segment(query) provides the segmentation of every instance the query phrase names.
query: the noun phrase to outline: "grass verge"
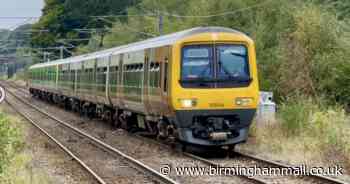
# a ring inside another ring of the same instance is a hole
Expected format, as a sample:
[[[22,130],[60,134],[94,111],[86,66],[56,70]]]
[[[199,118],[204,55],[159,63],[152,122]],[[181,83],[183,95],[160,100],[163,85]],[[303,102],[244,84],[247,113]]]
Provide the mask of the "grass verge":
[[[298,164],[305,163],[314,166],[330,166],[339,165],[346,169],[350,169],[350,118],[341,106],[333,106],[325,105],[322,100],[315,100],[304,98],[290,99],[280,105],[277,114],[277,119],[275,123],[267,123],[263,125],[254,125],[250,132],[251,138],[251,144],[244,145],[243,148],[247,147],[249,149],[252,145],[256,153],[263,153],[274,159],[281,160],[287,160],[294,164]]]
[[[0,170],[0,184],[43,184],[48,183],[49,179],[46,175],[35,172],[33,168],[32,157],[31,155],[25,152],[23,128],[21,121],[18,117],[10,115],[4,112],[3,108],[0,108]]]

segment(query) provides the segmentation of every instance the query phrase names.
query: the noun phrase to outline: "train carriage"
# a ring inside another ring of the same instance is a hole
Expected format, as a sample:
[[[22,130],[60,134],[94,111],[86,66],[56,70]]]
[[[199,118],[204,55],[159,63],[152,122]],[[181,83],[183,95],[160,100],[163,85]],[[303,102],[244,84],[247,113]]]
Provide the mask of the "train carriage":
[[[146,131],[163,138],[176,138],[185,143],[207,146],[231,146],[247,140],[248,131],[256,110],[258,101],[258,82],[254,42],[245,34],[232,29],[217,27],[199,27],[102,51],[41,64],[37,64],[30,67],[30,91],[34,96],[38,96],[92,116],[99,116],[113,122],[118,126],[130,130]]]

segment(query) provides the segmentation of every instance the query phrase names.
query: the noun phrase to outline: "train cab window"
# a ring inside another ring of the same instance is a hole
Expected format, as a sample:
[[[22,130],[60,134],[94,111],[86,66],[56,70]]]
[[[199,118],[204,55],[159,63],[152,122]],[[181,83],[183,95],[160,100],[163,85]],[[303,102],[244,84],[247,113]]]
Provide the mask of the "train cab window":
[[[212,46],[206,45],[192,45],[190,46],[185,46],[182,50],[182,65],[181,76],[182,80],[200,79],[207,78],[212,78],[213,76],[213,51]]]
[[[218,70],[217,74],[218,78],[234,78],[236,77],[249,78],[249,66],[247,60],[247,50],[245,46],[239,45],[218,45],[216,48],[216,52],[218,63]]]
[[[219,44],[217,45],[192,45],[183,47],[182,51],[181,74],[181,78],[180,82],[183,87],[206,88],[222,88],[241,87],[245,87],[249,85],[251,81],[249,73],[249,66],[247,49],[244,45],[232,44]]]

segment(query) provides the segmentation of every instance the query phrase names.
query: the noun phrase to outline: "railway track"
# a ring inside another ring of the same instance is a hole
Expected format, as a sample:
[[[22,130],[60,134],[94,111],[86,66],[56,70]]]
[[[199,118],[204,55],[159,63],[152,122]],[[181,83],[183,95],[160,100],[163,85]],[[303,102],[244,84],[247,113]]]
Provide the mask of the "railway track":
[[[236,165],[243,167],[251,167],[266,168],[270,167],[277,168],[293,168],[293,166],[277,162],[271,161],[261,158],[250,155],[244,153],[236,152],[234,158],[226,159],[228,158],[209,159],[190,154],[191,153],[183,153],[184,156],[190,158],[194,161],[200,162],[206,166],[223,167],[225,166],[232,167]],[[332,183],[336,184],[345,183],[345,182],[335,179],[323,176],[313,175],[306,175],[298,177],[294,176],[247,176],[241,175],[241,177],[248,179],[253,183],[323,183]],[[146,140],[156,144],[162,144],[162,146],[168,146],[152,139],[146,139],[143,137],[137,137],[140,139]],[[16,87],[12,85],[13,89]],[[20,90],[22,94],[23,91]]]
[[[137,160],[112,147],[93,137],[39,109],[35,106],[25,101],[9,90],[6,90],[8,95],[6,101],[7,103],[45,135],[58,145],[61,149],[69,155],[81,165],[87,172],[91,174],[96,181],[101,184],[118,183],[159,183],[176,184],[177,182],[161,174]],[[69,133],[64,132],[61,127],[72,132]],[[123,174],[129,175],[127,179]],[[39,121],[44,119],[46,123]],[[122,170],[118,174],[118,170]],[[106,162],[111,160],[111,163]],[[42,115],[38,115],[39,112]],[[93,151],[94,155],[91,154]]]
[[[259,184],[265,184],[265,182],[243,175],[239,176],[207,176],[206,179],[200,179],[197,178],[192,176],[176,176],[172,174],[176,173],[174,172],[170,175],[166,175],[175,179],[181,183],[203,183],[203,180],[204,180],[204,183],[216,183],[219,179],[220,183],[246,183],[252,184],[250,183]],[[189,163],[194,161],[193,158],[188,157],[186,156],[184,157],[182,153],[180,155],[182,155],[178,157],[171,154],[164,153],[160,153],[160,157],[165,157],[169,160],[176,160],[172,163]],[[57,121],[59,121],[65,125],[63,126],[68,126],[73,128],[74,129],[78,129],[74,127],[73,127],[67,123],[64,122],[46,112],[42,110],[38,107],[32,104],[27,104],[29,103],[22,99],[20,100],[24,103],[25,103],[30,106],[34,109],[43,113],[46,115],[50,115],[50,118],[54,118]],[[27,96],[28,94],[29,93],[22,91],[24,90],[19,90],[15,92],[17,92],[21,93],[23,95]],[[20,99],[15,93],[10,90],[6,90],[11,94],[14,95],[19,99]],[[12,84],[6,84],[7,86],[12,88],[14,89],[17,87]],[[104,143],[102,144],[106,145],[109,149],[113,149],[115,148]],[[205,162],[201,162],[201,166],[204,167],[204,166],[208,166]],[[158,167],[158,168],[163,165],[160,164],[156,166]],[[167,152],[173,152],[167,149],[166,148]],[[145,138],[142,142],[146,142]],[[98,140],[97,140],[99,142],[103,142]]]

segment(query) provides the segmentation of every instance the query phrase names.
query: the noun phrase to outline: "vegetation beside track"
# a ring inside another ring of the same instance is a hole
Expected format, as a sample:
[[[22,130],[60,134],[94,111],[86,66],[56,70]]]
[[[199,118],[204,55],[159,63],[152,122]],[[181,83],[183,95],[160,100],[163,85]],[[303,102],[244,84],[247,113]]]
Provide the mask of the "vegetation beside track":
[[[21,72],[16,72],[15,74],[11,79],[11,80],[18,81],[26,81],[28,76],[27,72],[25,71],[19,71]]]
[[[36,184],[43,184],[47,183],[48,179],[45,175],[38,173],[33,173],[33,169],[31,163],[31,155],[25,152],[24,149],[25,147],[23,129],[24,127],[20,124],[21,121],[18,117],[8,114],[1,106],[0,111],[0,184],[25,184],[29,183]]]
[[[257,154],[261,153],[275,159],[286,160],[292,163],[297,164],[307,163],[308,165],[321,166],[331,166],[338,165],[344,168],[347,172],[350,167],[350,118],[346,113],[342,106],[338,105],[330,106],[321,100],[316,101],[310,98],[302,97],[290,99],[281,104],[276,122],[271,122],[265,125],[259,126],[255,125],[251,132],[253,139],[251,146],[248,144],[243,147],[249,148],[254,147]]]

